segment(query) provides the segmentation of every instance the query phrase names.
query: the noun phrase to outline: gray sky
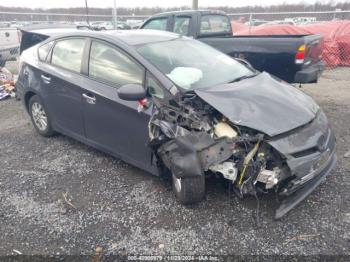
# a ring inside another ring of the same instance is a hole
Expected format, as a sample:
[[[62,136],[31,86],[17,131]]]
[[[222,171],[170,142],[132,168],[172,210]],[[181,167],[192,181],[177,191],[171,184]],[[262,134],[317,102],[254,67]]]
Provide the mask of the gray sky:
[[[0,6],[32,7],[33,8],[51,8],[60,7],[58,8],[67,7],[81,7],[85,5],[85,0],[0,0]],[[219,6],[230,6],[235,7],[251,5],[270,5],[286,3],[307,3],[312,4],[316,2],[316,1],[321,2],[328,3],[330,0],[299,0],[295,1],[279,0],[208,0],[199,0],[200,7]],[[191,6],[192,0],[171,0],[173,1],[165,0],[117,0],[117,6],[122,7],[152,7],[157,6],[164,7],[187,6]],[[113,0],[88,0],[89,6],[92,7],[113,7]],[[334,3],[339,2],[346,2],[350,0],[333,0]]]

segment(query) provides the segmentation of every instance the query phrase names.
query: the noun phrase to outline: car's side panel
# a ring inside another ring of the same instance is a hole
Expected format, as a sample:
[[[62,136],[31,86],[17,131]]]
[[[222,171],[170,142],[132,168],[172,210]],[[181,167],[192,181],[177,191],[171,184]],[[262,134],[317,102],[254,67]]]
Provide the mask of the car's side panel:
[[[20,90],[22,101],[28,92],[32,92],[40,96],[48,109],[53,121],[54,129],[59,132],[104,152],[112,155],[155,175],[159,175],[156,165],[151,165],[151,150],[147,147],[148,135],[147,123],[148,123],[151,109],[142,113],[137,113],[137,102],[124,101],[119,99],[116,90],[104,84],[91,80],[84,76],[76,75],[70,79],[72,83],[65,83],[65,88],[71,87],[68,92],[56,90],[52,91],[47,84],[41,83],[41,74],[46,73],[55,74],[50,70],[57,70],[48,64],[41,64],[41,69],[27,64],[23,69],[28,71],[28,78],[23,73],[17,86]],[[66,121],[70,121],[71,117],[75,117],[80,126],[79,128],[83,127],[83,134],[76,131],[73,127],[57,121],[55,108],[52,107],[52,100],[57,99],[63,99],[69,95],[73,97],[58,104],[62,110],[68,110],[66,117]],[[88,104],[84,99],[81,103],[83,93],[87,93],[94,94],[96,98],[96,105]],[[80,86],[85,88],[80,90]],[[85,131],[86,129],[87,135],[85,136]],[[67,105],[70,109],[65,108]],[[84,111],[84,118],[82,111]]]
[[[86,47],[83,56],[83,60],[80,73],[70,71],[46,62],[39,61],[37,55],[37,47],[26,51],[26,60],[30,61],[27,67],[32,71],[28,76],[30,84],[34,86],[21,88],[24,97],[27,92],[31,90],[42,97],[52,117],[53,128],[57,131],[126,161],[155,175],[160,175],[156,163],[152,163],[152,152],[147,144],[149,140],[148,124],[151,113],[151,108],[141,113],[137,112],[138,102],[126,101],[119,99],[115,88],[107,84],[88,78],[88,65],[90,38],[87,37]],[[131,48],[122,43],[120,44],[110,42],[137,60],[138,54]],[[90,103],[83,95],[87,95],[96,99],[94,104]],[[155,75],[162,79],[156,71]],[[140,63],[144,63],[148,64],[141,59]],[[48,55],[48,62],[52,55]],[[28,58],[29,51],[32,57]],[[26,76],[20,76],[21,79]]]
[[[124,101],[119,98],[115,89],[109,85],[85,78],[82,83],[86,93],[95,98],[95,103],[91,104],[87,100],[83,100],[83,111],[84,117],[86,138],[96,143],[106,151],[111,152],[115,155],[121,156],[121,158],[143,169],[155,174],[157,173],[155,165],[151,165],[151,149],[147,146],[148,136],[148,130],[147,126],[150,118],[150,111],[142,112],[137,112],[138,103],[134,101]]]
[[[57,129],[69,131],[80,136],[84,136],[84,128],[82,114],[81,110],[82,92],[80,85],[82,76],[76,73],[46,64],[43,67],[39,77],[41,83],[42,89],[48,95],[44,98],[53,117],[53,127]],[[47,82],[48,78],[50,82]]]
[[[58,40],[51,50],[51,51],[44,62],[39,62],[40,74],[37,78],[39,79],[42,91],[45,90],[46,96],[45,98],[47,106],[52,116],[52,122],[53,128],[62,132],[71,134],[83,138],[84,136],[84,127],[81,106],[82,97],[81,80],[83,76],[80,72],[81,68],[82,57],[76,56],[74,61],[79,68],[72,70],[61,67],[53,63],[52,59],[53,53],[58,43],[63,43],[67,40],[68,41],[74,40],[76,38],[63,38]],[[78,47],[84,51],[84,48],[87,38],[80,37],[77,39],[82,40],[83,46]],[[74,49],[66,51],[72,53],[67,53],[63,49],[66,57],[71,54],[77,54]],[[74,63],[68,61],[67,66]],[[62,51],[58,54],[62,55]]]
[[[84,54],[84,60],[82,70],[83,74],[86,75],[81,83],[83,90],[83,96],[82,106],[86,139],[93,142],[107,152],[109,152],[139,167],[152,173],[157,174],[157,170],[156,165],[151,163],[152,157],[152,152],[147,144],[149,139],[148,130],[148,124],[151,113],[151,108],[143,112],[138,112],[138,101],[127,101],[120,99],[117,93],[117,88],[111,84],[102,82],[89,76],[89,71],[90,51],[87,47]],[[112,48],[117,45],[96,39],[93,40]],[[119,47],[115,50],[123,51],[122,53],[130,55],[122,48]],[[91,40],[88,40],[88,46],[91,47]],[[144,72],[139,78],[144,79]]]

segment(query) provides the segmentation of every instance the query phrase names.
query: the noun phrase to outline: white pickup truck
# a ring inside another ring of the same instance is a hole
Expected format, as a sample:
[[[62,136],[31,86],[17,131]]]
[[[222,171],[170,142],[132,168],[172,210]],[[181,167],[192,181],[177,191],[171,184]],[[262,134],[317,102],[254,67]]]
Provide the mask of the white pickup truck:
[[[20,31],[15,28],[0,28],[0,67],[3,67],[7,61],[11,60],[15,60],[18,55],[19,55],[20,35]]]

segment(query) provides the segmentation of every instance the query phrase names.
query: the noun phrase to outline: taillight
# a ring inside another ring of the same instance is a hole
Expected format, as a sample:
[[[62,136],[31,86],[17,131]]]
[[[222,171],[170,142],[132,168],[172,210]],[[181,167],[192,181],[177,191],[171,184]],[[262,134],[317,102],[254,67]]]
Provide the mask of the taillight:
[[[306,47],[305,45],[301,45],[301,47],[300,45],[295,56],[295,63],[298,64],[303,64],[304,62],[305,57]]]

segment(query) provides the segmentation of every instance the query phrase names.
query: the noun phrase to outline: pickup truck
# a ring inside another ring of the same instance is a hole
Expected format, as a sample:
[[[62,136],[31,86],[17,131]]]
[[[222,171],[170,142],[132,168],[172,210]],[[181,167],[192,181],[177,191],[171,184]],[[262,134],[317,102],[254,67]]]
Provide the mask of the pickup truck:
[[[256,36],[252,35],[234,36],[234,30],[231,26],[231,20],[224,12],[211,10],[199,11],[190,10],[188,11],[182,11],[168,12],[155,15],[146,20],[139,29],[150,29],[168,31],[173,32],[197,39],[213,47],[230,56],[247,60],[254,68],[260,71],[265,71],[289,83],[312,83],[316,82],[324,69],[325,65],[321,59],[323,48],[323,37],[320,35],[278,35]]]

